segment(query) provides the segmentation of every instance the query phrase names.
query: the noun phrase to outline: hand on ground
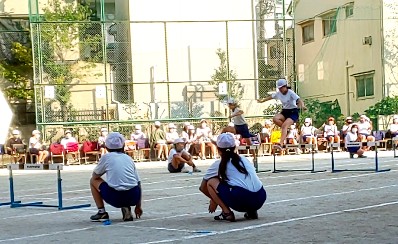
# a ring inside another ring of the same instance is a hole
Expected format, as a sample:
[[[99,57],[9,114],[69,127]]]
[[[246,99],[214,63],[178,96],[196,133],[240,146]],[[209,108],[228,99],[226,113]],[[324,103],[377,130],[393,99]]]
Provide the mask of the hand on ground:
[[[216,211],[218,204],[217,206],[217,202],[216,204],[213,200],[210,200],[209,205],[209,209],[208,207],[209,213],[214,213]]]
[[[143,213],[143,211],[141,207],[136,206],[134,211],[137,219],[139,219]]]

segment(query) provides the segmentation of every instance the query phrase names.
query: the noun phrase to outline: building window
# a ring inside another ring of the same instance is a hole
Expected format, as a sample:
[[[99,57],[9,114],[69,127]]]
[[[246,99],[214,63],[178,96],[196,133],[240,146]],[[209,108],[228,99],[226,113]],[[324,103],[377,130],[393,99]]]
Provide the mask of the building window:
[[[347,18],[353,15],[354,13],[354,3],[350,3],[346,5],[345,8],[346,18]]]
[[[335,13],[324,16],[322,21],[323,23],[323,29],[324,37],[327,36],[328,36],[337,32],[337,12],[335,12]]]
[[[356,76],[355,78],[356,80],[357,96],[359,98],[364,98],[374,96],[374,74],[367,74],[365,75]]]
[[[302,26],[302,43],[304,44],[309,42],[314,41],[314,22],[312,22],[308,24]]]

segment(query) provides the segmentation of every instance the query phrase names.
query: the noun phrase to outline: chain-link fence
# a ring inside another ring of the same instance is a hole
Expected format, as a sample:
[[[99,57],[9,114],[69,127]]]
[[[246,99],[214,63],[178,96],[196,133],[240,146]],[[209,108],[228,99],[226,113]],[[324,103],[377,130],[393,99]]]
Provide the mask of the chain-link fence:
[[[225,98],[232,97],[236,98],[247,116],[261,116],[272,111],[264,111],[267,106],[256,103],[257,98],[266,96],[275,89],[275,80],[282,77],[294,80],[293,34],[287,34],[285,38],[280,34],[267,39],[259,39],[255,34],[256,21],[230,21],[181,22],[32,22],[31,26],[34,60],[36,115],[37,124],[41,126],[78,124],[82,122],[86,124],[116,124],[126,122],[162,120],[176,120],[200,118],[227,117],[229,112],[224,102]]]

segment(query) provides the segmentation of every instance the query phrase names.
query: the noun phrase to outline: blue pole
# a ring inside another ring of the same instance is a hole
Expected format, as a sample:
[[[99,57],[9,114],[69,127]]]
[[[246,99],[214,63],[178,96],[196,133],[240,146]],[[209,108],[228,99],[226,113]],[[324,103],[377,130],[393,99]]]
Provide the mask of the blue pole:
[[[375,172],[378,172],[379,171],[378,162],[378,155],[377,144],[375,144]]]
[[[58,165],[57,172],[57,177],[58,193],[58,209],[61,210],[63,209],[62,194],[62,182],[60,170]]]
[[[314,172],[315,171],[314,158],[314,147],[313,144],[311,148],[312,160],[312,170],[310,171]]]
[[[14,196],[14,192],[13,177],[11,166],[10,165],[9,172],[9,181],[10,187],[9,185],[10,189],[10,199],[11,205],[14,204],[15,199]]]
[[[332,147],[331,153],[332,167],[332,172],[334,172],[335,165],[333,164],[335,163],[334,160],[333,148]]]

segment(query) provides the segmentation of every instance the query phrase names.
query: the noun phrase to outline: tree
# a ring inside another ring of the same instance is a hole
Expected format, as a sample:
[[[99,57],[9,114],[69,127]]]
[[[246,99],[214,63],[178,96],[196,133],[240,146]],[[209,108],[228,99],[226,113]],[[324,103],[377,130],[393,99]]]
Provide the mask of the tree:
[[[0,64],[0,70],[1,74],[5,81],[2,85],[5,93],[9,100],[27,100],[33,98],[33,90],[31,89],[32,77],[32,49],[17,42],[12,43],[11,52],[12,56],[10,60],[4,59]]]
[[[229,70],[227,60],[227,56],[225,51],[219,48],[216,53],[220,61],[220,64],[218,68],[214,70],[215,72],[211,77],[213,81],[209,81],[209,85],[213,85],[216,92],[215,94],[219,101],[222,102],[228,98],[232,98],[238,101],[241,99],[244,91],[242,86],[237,80],[237,74],[233,70]],[[224,83],[224,81],[227,85],[228,95],[218,95],[219,84]]]
[[[382,115],[386,116],[396,114],[398,110],[398,97],[396,96],[394,97],[386,97],[381,100],[372,106],[370,106],[366,111],[365,109],[365,113],[372,121],[375,129],[376,127],[377,129],[377,124],[379,116]],[[391,123],[390,118],[389,116],[387,122],[386,120],[383,124],[387,126]],[[383,128],[386,129],[388,128]]]
[[[307,108],[307,111],[301,111],[299,122],[300,124],[304,123],[305,118],[311,118],[314,126],[318,128],[322,126],[327,121],[329,117],[334,117],[338,127],[342,126],[344,122],[344,117],[341,112],[341,108],[339,104],[337,99],[334,101],[321,102],[316,99],[305,99],[304,102]]]

